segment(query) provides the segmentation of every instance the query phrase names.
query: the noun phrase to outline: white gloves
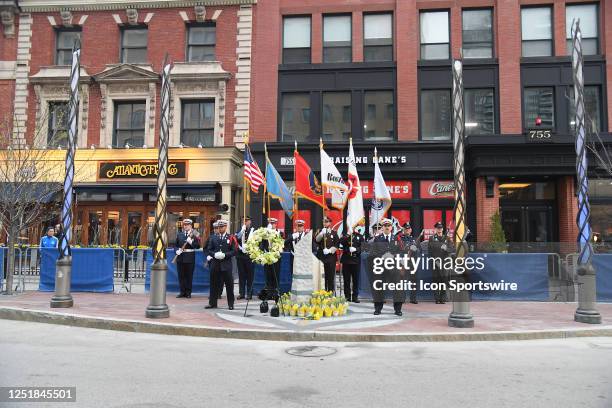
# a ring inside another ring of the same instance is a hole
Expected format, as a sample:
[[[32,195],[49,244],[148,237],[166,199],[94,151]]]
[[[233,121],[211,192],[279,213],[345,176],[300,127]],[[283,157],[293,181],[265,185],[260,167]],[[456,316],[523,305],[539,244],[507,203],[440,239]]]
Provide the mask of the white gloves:
[[[352,253],[356,252],[356,248],[351,246],[349,249],[350,253]]]
[[[331,247],[329,250],[330,253],[335,254],[337,250],[337,248],[335,247]]]
[[[242,252],[246,254],[247,252],[247,251],[246,247],[242,247],[241,250]]]
[[[181,255],[183,252],[184,251],[180,248],[176,250],[176,255]]]
[[[292,234],[292,237],[294,240],[298,238],[299,237],[299,233],[297,232],[296,232]]]
[[[223,260],[225,258],[225,254],[222,252],[216,252],[214,255],[215,259],[219,260]]]
[[[446,244],[442,244],[441,246],[441,250],[445,251],[447,250],[447,246]]]
[[[243,223],[242,228],[240,228],[240,231],[246,231],[246,224],[245,226]]]
[[[186,241],[190,246],[193,242],[193,239],[190,237],[189,236],[186,240]]]
[[[206,259],[207,259],[207,261],[213,260],[212,259],[212,258],[209,254]]]
[[[411,244],[410,249],[412,252],[416,252],[417,250],[417,249],[416,245],[412,245]]]
[[[330,254],[330,250],[326,248],[323,249],[323,254],[326,255]]]

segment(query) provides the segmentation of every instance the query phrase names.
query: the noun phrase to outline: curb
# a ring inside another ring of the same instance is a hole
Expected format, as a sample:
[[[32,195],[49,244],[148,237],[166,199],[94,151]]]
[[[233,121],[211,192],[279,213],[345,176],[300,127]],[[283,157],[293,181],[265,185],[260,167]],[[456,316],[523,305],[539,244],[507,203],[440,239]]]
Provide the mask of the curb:
[[[60,313],[56,312],[33,310],[11,307],[0,307],[0,319],[53,324],[96,329],[155,334],[252,340],[283,341],[316,341],[339,342],[446,342],[469,341],[498,341],[577,338],[582,337],[612,337],[612,326],[606,326],[595,329],[569,329],[522,331],[476,332],[436,333],[398,333],[394,334],[384,333],[352,332],[291,331],[248,329],[225,329],[216,327],[173,324],[119,319],[111,319],[91,316]]]

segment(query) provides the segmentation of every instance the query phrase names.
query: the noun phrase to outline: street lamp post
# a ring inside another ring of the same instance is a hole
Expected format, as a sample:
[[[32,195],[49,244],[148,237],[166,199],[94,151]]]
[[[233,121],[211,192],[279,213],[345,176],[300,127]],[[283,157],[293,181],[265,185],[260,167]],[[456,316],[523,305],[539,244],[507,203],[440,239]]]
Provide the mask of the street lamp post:
[[[63,188],[62,219],[63,234],[60,236],[61,240],[58,244],[59,256],[56,266],[55,287],[54,294],[49,304],[53,308],[68,308],[73,306],[73,299],[71,295],[71,281],[72,257],[70,245],[72,234],[72,221],[74,198],[73,186],[75,170],[74,166],[78,128],[79,89],[80,71],[80,44],[76,41],[73,49],[70,79],[69,124],[66,156],[65,161],[65,176]]]
[[[462,62],[459,58],[453,62],[452,68],[453,76],[453,137],[454,157],[453,161],[455,190],[454,219],[455,226],[454,243],[456,259],[461,259],[466,257],[468,253],[468,248],[466,240],[466,208],[465,185],[465,155],[464,148],[465,128]],[[470,310],[470,295],[467,290],[451,291],[452,310],[448,318],[448,325],[451,327],[466,328],[474,326],[474,320]],[[467,280],[466,272],[458,273],[452,269],[450,278],[464,284]]]
[[[150,291],[150,302],[146,309],[146,318],[169,318],[169,309],[166,303],[166,284],[168,267],[166,256],[166,250],[168,241],[166,229],[167,223],[167,215],[166,211],[167,197],[168,152],[169,136],[170,104],[170,78],[171,64],[167,62],[167,55],[161,72],[161,114],[160,137],[158,160],[157,193],[155,215],[154,233],[153,256],[154,260],[151,268]]]
[[[601,324],[601,316],[596,307],[596,274],[592,262],[593,249],[591,243],[590,210],[588,195],[588,167],[586,149],[586,137],[584,95],[583,58],[581,36],[579,20],[572,23],[573,42],[572,53],[572,61],[574,88],[575,126],[576,137],[575,141],[576,159],[576,172],[578,188],[577,196],[578,212],[576,220],[579,232],[578,236],[579,252],[577,263],[578,301],[578,306],[574,316],[575,321],[584,323],[595,324]]]

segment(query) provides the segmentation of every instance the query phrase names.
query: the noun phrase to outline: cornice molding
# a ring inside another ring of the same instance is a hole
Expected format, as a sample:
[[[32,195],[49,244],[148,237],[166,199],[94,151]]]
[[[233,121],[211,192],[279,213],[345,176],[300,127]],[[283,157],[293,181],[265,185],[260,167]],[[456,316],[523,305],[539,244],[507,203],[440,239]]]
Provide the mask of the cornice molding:
[[[127,1],[117,0],[22,0],[19,4],[22,12],[30,13],[37,12],[78,11],[126,10],[126,8],[141,9],[170,8],[176,8],[200,6],[231,6],[252,5],[257,4],[257,0],[131,0]]]

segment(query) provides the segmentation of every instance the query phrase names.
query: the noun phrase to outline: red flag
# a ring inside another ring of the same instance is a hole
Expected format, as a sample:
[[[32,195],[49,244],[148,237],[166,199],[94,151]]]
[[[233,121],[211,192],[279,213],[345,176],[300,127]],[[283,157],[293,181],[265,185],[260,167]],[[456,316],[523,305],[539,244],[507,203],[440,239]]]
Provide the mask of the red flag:
[[[296,195],[307,199],[326,209],[323,199],[323,192],[322,187],[311,168],[296,150],[294,151],[295,165],[295,187]]]

